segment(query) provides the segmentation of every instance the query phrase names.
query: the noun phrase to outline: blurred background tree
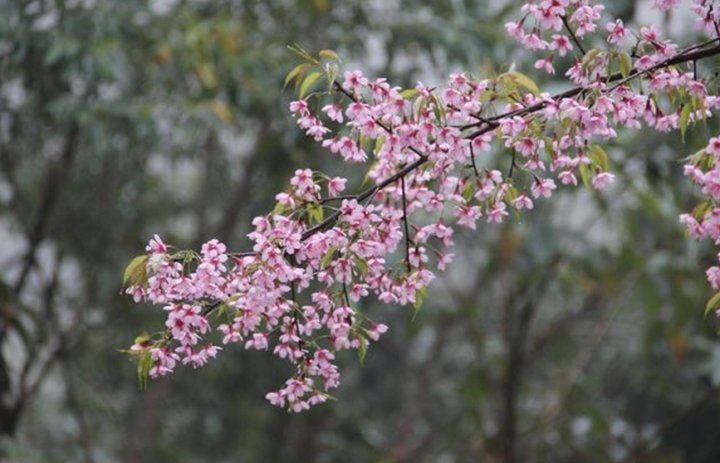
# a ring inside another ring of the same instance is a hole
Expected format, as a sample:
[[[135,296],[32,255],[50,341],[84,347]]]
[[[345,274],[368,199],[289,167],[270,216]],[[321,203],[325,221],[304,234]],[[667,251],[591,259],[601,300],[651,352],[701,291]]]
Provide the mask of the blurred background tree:
[[[267,355],[230,349],[208,367],[152,382],[145,393],[138,390],[132,365],[122,353],[140,328],[159,324],[159,314],[134,305],[119,292],[122,268],[155,231],[179,246],[192,247],[214,236],[242,250],[250,218],[268,211],[293,170],[301,165],[336,173],[341,168],[298,131],[286,110],[291,94],[281,91],[283,78],[296,61],[285,45],[298,41],[309,50],[332,47],[353,66],[408,87],[417,80],[440,82],[448,72],[465,70],[482,76],[516,64],[530,74],[529,60],[506,39],[501,24],[518,9],[513,2],[476,2],[459,0],[332,2],[325,0],[249,1],[159,0],[0,0],[0,337],[0,460],[29,462],[272,461],[504,462],[587,461],[720,462],[720,353],[716,319],[703,319],[702,309],[709,293],[702,271],[713,257],[711,247],[686,241],[676,216],[694,203],[677,161],[712,132],[712,125],[695,129],[683,144],[677,138],[626,132],[609,150],[618,178],[617,187],[602,196],[585,191],[566,192],[518,221],[458,236],[456,264],[434,286],[415,321],[407,311],[380,305],[363,308],[390,326],[392,332],[371,350],[364,369],[350,356],[341,360],[345,376],[336,401],[295,417],[268,405],[262,397],[288,373]],[[622,2],[612,11],[628,21],[647,11],[647,5]]]

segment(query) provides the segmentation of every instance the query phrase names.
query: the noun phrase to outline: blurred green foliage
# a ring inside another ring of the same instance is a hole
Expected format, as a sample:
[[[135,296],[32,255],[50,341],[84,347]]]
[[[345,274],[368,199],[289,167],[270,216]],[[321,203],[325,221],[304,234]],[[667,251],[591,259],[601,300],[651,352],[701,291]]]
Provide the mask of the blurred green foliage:
[[[703,319],[702,310],[709,293],[702,271],[714,257],[711,247],[686,241],[676,217],[695,203],[678,163],[690,146],[701,146],[713,127],[690,129],[685,145],[678,138],[628,132],[606,149],[619,179],[616,189],[602,196],[583,191],[567,192],[518,221],[459,236],[456,263],[432,288],[414,322],[411,311],[377,305],[364,308],[392,330],[369,351],[365,368],[351,354],[341,359],[344,376],[336,401],[296,417],[269,406],[263,399],[288,373],[271,356],[229,348],[210,366],[152,382],[146,392],[138,391],[133,365],[120,353],[140,330],[160,324],[158,311],[134,305],[120,293],[122,270],[155,231],[177,246],[191,247],[214,236],[241,250],[250,217],[266,212],[294,169],[301,166],[353,175],[302,136],[285,110],[291,95],[281,92],[283,78],[296,62],[285,46],[296,41],[308,49],[333,48],[352,65],[389,78],[398,85],[441,80],[446,72],[466,70],[479,74],[507,69],[514,60],[521,71],[531,73],[530,60],[506,40],[501,25],[516,5],[455,0],[336,2],[325,0],[270,1],[0,0],[0,258],[4,267],[0,279],[0,429],[0,460],[31,462],[80,461],[286,461],[569,462],[582,461],[719,462],[720,356],[716,319]],[[617,13],[632,19],[633,7]]]

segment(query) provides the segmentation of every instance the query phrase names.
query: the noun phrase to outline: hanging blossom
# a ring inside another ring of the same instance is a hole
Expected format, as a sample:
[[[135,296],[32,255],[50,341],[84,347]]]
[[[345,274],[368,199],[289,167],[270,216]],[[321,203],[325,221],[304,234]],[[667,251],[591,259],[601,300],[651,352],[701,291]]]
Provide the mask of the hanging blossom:
[[[565,58],[563,73],[575,88],[554,96],[541,91],[529,77],[513,70],[491,79],[477,80],[463,73],[451,74],[443,86],[430,87],[421,83],[405,91],[382,78],[370,79],[358,70],[346,71],[341,79],[335,53],[325,50],[316,58],[298,49],[305,62],[291,72],[303,94],[288,106],[300,129],[344,162],[367,165],[368,189],[346,195],[348,179],[298,168],[285,191],[277,193],[274,212],[253,219],[252,250],[235,254],[215,239],[204,244],[200,252],[175,250],[156,235],[125,272],[127,291],[137,303],[143,301],[162,307],[167,319],[162,332],[138,337],[129,351],[139,359],[140,376],[158,377],[171,373],[180,363],[200,368],[221,351],[220,345],[239,344],[246,349],[268,351],[291,365],[292,375],[280,388],[265,395],[269,402],[297,413],[329,399],[329,391],[339,386],[338,352],[354,349],[363,362],[368,348],[389,329],[360,311],[361,301],[369,296],[388,304],[421,306],[428,284],[452,262],[453,236],[458,226],[476,231],[480,222],[501,223],[514,212],[532,210],[537,202],[551,198],[561,186],[583,184],[602,191],[615,181],[602,143],[615,138],[619,129],[647,127],[663,132],[680,129],[709,117],[720,105],[692,66],[697,61],[720,53],[716,39],[683,49],[662,37],[652,25],[635,31],[612,17],[600,26],[605,6],[588,0],[526,1],[518,20],[506,24],[507,33],[527,49],[543,54],[534,67],[552,74],[560,65],[554,58]],[[680,217],[692,237],[709,237],[720,245],[720,138],[715,138],[686,165],[685,171],[709,199],[692,213]],[[697,0],[692,4],[700,31],[714,36],[717,22],[713,2]],[[323,74],[331,89],[302,98],[319,76]],[[720,291],[720,264],[707,270],[710,285]],[[652,6],[665,11],[675,6],[677,1],[655,1]],[[604,46],[586,50],[591,41]]]

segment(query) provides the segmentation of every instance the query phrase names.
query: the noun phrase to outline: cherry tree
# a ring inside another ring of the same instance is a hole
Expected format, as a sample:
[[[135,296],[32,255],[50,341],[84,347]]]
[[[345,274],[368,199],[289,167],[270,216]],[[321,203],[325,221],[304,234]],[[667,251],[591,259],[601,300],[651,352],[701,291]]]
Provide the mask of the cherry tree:
[[[504,25],[508,35],[534,56],[532,67],[550,75],[563,74],[567,90],[554,94],[542,91],[530,77],[514,69],[482,79],[463,72],[449,75],[444,86],[418,85],[404,90],[381,78],[370,78],[358,70],[343,70],[337,53],[325,49],[314,55],[297,46],[290,47],[303,61],[288,73],[285,86],[293,84],[299,98],[288,106],[300,129],[342,161],[366,169],[362,185],[351,185],[348,179],[298,168],[285,191],[277,193],[275,210],[252,221],[252,249],[236,253],[214,238],[206,242],[199,251],[174,249],[155,234],[146,248],[147,254],[135,258],[124,272],[125,291],[137,301],[157,305],[167,314],[164,328],[138,337],[128,352],[137,359],[141,387],[149,378],[171,374],[179,364],[203,366],[228,344],[240,343],[247,349],[266,350],[291,363],[293,374],[280,388],[265,395],[268,402],[297,413],[330,399],[329,391],[341,384],[335,355],[341,350],[355,350],[363,363],[369,346],[389,329],[358,309],[360,301],[369,296],[387,304],[422,306],[429,284],[453,261],[453,235],[458,226],[476,230],[479,221],[496,224],[531,211],[537,201],[550,200],[557,189],[581,185],[600,191],[615,181],[603,143],[616,138],[619,130],[648,127],[660,132],[679,131],[682,138],[690,125],[703,122],[720,108],[720,97],[709,89],[700,61],[720,54],[720,29],[716,1],[693,0],[694,24],[707,40],[683,46],[661,36],[657,25],[649,24],[634,30],[606,14],[602,3],[590,0],[529,0],[522,5],[516,19]],[[715,137],[685,160],[684,172],[697,186],[702,199],[697,207],[678,218],[692,238],[709,238],[720,245],[720,137]],[[708,301],[706,312],[720,308],[720,265],[707,269],[708,283],[718,292]],[[652,7],[664,12],[677,7],[679,0],[655,0]]]

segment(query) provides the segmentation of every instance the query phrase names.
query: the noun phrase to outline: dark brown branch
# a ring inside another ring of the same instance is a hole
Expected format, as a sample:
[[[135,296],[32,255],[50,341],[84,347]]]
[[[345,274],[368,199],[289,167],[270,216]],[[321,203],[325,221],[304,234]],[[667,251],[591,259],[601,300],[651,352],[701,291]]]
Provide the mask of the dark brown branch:
[[[570,26],[565,15],[561,15],[561,19],[565,28],[570,36],[572,41],[577,47],[584,57],[586,53],[584,49],[580,43],[578,38],[575,33]]]
[[[508,174],[508,178],[512,178],[516,164],[516,151],[514,148],[512,151],[512,158]]]
[[[608,83],[616,82],[620,85],[641,76],[669,66],[695,61],[714,56],[720,54],[720,46],[704,49],[703,48],[713,43],[717,43],[720,39],[711,39],[702,43],[689,47],[674,56],[651,67],[643,71],[632,70],[630,74],[625,78],[621,73],[615,73],[601,81]],[[543,101],[539,103],[488,118],[487,121],[496,124],[491,127],[483,127],[465,137],[471,140],[488,132],[493,128],[497,126],[497,121],[507,118],[518,116],[522,116],[539,111],[546,107],[547,103]],[[586,87],[579,86],[554,95],[550,99],[555,101],[576,96],[587,90]],[[467,124],[463,129],[467,129],[481,126],[484,122]]]
[[[704,49],[703,48],[713,43],[717,43],[720,39],[712,39],[705,42],[689,47],[676,55],[641,72],[632,71],[630,75],[624,78],[620,73],[614,74],[605,79],[605,83],[616,82],[624,83],[629,80],[668,66],[699,60],[720,54],[720,46]],[[428,162],[428,157],[411,146],[409,150],[418,155],[417,159],[386,179],[352,197],[360,202],[370,197],[406,176]],[[486,125],[465,136],[464,139],[472,139],[494,130],[498,125],[498,121],[509,117],[522,116],[542,110],[547,105],[546,101],[488,118],[484,118],[481,122],[464,126],[465,129],[475,127],[482,123]],[[318,224],[307,230],[301,235],[301,240],[304,241],[333,225],[340,216],[340,211],[336,211]],[[585,87],[579,86],[555,95],[550,98],[556,100],[573,97],[585,91]],[[354,102],[359,101],[356,97],[347,91],[336,81],[334,85],[336,89]],[[380,121],[376,121],[380,127],[392,134],[392,130]],[[220,304],[213,304],[206,309],[206,313],[212,310]],[[254,253],[242,253],[246,255],[254,255]]]
[[[708,49],[699,49],[716,42],[720,39],[712,39],[685,49],[677,55],[641,72],[633,71],[627,78],[623,78],[622,73],[614,74],[604,81],[612,82],[635,78],[661,68],[711,57],[720,54],[720,46],[713,47]],[[415,170],[427,162],[428,158],[413,147],[409,147],[410,150],[418,155],[419,159],[406,166],[394,175],[357,195],[358,201],[362,201]],[[465,139],[472,139],[489,132],[499,125],[497,121],[510,117],[527,115],[542,110],[546,105],[545,101],[524,108],[507,112],[485,120],[492,125],[487,125],[466,136]],[[333,224],[340,216],[340,212],[335,212],[319,224],[303,233],[302,237],[303,241]],[[585,91],[585,87],[579,86],[550,97],[554,100],[573,97]],[[355,97],[341,87],[340,83],[335,82],[335,87],[353,101],[358,101]]]
[[[412,272],[412,268],[410,262],[410,237],[408,221],[407,206],[405,183],[404,176],[400,178],[402,201],[402,207],[403,215],[402,219],[404,225],[406,250],[406,256],[405,256],[408,273]]]
[[[359,195],[341,195],[337,196],[324,198],[319,199],[320,204],[325,204],[329,202],[336,201],[348,200],[357,199]]]
[[[470,149],[471,161],[473,170],[476,177],[476,179],[480,177],[478,169],[476,163],[474,151],[472,141],[469,144]]]

